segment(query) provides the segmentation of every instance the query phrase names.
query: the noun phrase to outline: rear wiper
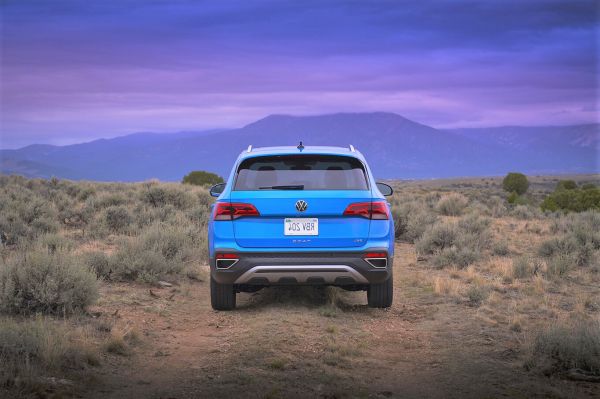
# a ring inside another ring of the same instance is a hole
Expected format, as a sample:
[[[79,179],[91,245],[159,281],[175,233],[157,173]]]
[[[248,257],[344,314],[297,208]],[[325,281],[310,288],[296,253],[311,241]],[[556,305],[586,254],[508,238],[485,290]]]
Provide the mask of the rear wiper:
[[[260,187],[258,188],[262,190],[265,189],[284,190],[302,190],[304,189],[304,185],[276,185],[274,186],[270,186]]]

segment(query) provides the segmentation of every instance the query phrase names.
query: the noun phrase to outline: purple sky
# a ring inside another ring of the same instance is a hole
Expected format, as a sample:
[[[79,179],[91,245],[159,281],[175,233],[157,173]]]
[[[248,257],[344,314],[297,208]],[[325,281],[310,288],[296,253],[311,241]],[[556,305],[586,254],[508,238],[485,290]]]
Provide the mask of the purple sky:
[[[1,28],[0,148],[14,148],[33,143],[63,144],[142,131],[164,132],[240,126],[270,114],[317,114],[346,111],[390,111],[435,127],[572,124],[598,122],[599,3],[595,0],[401,1],[152,1],[148,0],[58,1],[3,0],[0,4]]]

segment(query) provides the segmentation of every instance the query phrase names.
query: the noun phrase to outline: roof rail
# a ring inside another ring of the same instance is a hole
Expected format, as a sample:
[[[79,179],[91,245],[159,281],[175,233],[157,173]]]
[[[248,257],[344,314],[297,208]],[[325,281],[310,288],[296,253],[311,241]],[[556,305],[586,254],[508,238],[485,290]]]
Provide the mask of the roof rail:
[[[356,152],[354,147],[351,143],[349,146],[351,152]]]
[[[247,151],[249,154],[252,150],[252,145],[249,145],[247,149]]]

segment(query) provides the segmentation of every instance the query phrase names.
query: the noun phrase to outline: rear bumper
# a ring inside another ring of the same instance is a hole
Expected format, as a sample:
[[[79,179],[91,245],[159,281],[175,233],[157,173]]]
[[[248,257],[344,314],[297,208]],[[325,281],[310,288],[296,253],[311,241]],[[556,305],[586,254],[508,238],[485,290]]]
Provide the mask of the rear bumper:
[[[239,261],[228,269],[218,269],[214,258],[210,259],[211,274],[217,283],[226,284],[267,286],[274,285],[336,285],[340,286],[349,285],[365,285],[384,282],[391,275],[392,265],[392,258],[388,259],[387,267],[381,268],[376,268],[363,259],[364,252],[342,252],[334,253],[330,252],[274,253],[255,253],[235,252],[239,257]]]

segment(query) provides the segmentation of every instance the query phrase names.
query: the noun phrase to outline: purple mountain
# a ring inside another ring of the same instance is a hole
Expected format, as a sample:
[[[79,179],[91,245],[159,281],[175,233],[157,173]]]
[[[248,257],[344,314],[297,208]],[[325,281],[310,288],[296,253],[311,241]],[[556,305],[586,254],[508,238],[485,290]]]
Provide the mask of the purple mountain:
[[[439,130],[407,119],[397,114],[378,112],[374,113],[345,113],[315,116],[300,116],[272,115],[239,129],[167,134],[140,133],[122,137],[66,146],[34,145],[15,150],[0,150],[0,172],[7,174],[19,174],[31,177],[56,177],[109,181],[137,181],[153,178],[164,180],[178,181],[191,170],[208,170],[226,177],[237,155],[249,146],[297,145],[300,140],[306,145],[354,146],[366,156],[376,176],[380,178],[428,178],[441,177],[502,175],[512,170],[532,174],[591,173],[600,172],[600,124],[538,127],[509,127]]]

